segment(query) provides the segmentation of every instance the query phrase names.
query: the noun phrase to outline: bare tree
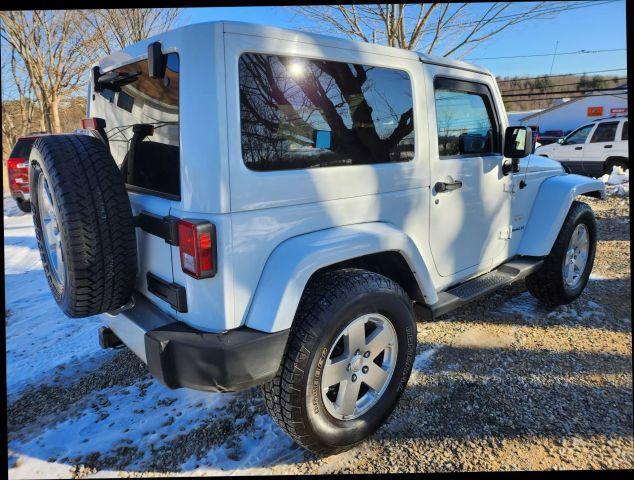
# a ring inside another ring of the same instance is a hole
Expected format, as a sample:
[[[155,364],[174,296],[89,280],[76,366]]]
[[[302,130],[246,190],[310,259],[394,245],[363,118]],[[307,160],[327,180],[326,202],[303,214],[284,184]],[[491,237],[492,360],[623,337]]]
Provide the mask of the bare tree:
[[[61,132],[61,125],[59,111],[60,102],[74,93],[79,89],[89,66],[93,61],[96,53],[94,43],[87,34],[81,16],[75,11],[35,11],[0,12],[0,36],[8,44],[23,67],[43,115],[45,130],[49,132]]]
[[[130,9],[85,10],[80,13],[90,26],[97,42],[104,53],[109,55],[113,51],[120,50],[131,44],[142,40],[150,36],[173,28],[182,13],[182,9],[176,8],[163,9],[155,8],[138,8]]]
[[[518,24],[535,19],[553,15],[562,10],[564,2],[533,2],[529,3],[497,2],[486,4],[454,3],[435,3],[310,6],[297,7],[297,12],[301,15],[317,21],[321,31],[325,28],[337,34],[343,34],[353,39],[411,50],[419,49],[428,53],[434,53],[446,56],[458,54],[463,55],[478,45],[505,30]]]
[[[31,84],[29,78],[21,70],[15,51],[11,49],[6,49],[10,52],[5,52],[11,57],[9,62],[2,62],[3,85],[8,86],[12,86],[14,88],[3,88],[2,129],[3,141],[11,146],[16,142],[18,137],[33,129],[33,125],[36,121],[36,104],[33,98],[33,93]]]

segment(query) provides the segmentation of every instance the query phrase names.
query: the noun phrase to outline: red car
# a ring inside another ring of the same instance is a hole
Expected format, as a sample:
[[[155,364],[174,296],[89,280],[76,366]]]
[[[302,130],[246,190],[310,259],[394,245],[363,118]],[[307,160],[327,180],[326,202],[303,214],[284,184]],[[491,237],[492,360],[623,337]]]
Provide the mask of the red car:
[[[29,180],[29,166],[28,161],[32,146],[36,139],[41,136],[48,135],[45,133],[31,133],[19,138],[14,147],[7,161],[7,165],[9,186],[12,198],[17,202],[18,208],[24,212],[30,212],[31,208],[30,203]]]

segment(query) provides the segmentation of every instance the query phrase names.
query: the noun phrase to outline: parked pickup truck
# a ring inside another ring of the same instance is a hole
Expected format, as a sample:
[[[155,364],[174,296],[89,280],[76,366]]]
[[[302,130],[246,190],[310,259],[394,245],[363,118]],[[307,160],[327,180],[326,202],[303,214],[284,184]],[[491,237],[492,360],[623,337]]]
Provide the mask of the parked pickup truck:
[[[246,23],[221,22],[191,25],[147,39],[100,60],[90,71],[87,117],[82,126],[93,135],[73,134],[40,137],[29,156],[33,215],[44,271],[60,309],[73,318],[103,314],[102,346],[127,345],[167,387],[226,392],[260,385],[268,410],[277,423],[302,446],[323,454],[344,450],[370,436],[390,414],[406,386],[416,353],[416,319],[427,321],[524,277],[531,293],[550,306],[570,303],[585,287],[594,262],[597,232],[593,211],[578,196],[603,196],[603,182],[566,173],[558,162],[532,154],[532,133],[529,127],[509,127],[500,92],[491,73],[475,65],[404,50]]]

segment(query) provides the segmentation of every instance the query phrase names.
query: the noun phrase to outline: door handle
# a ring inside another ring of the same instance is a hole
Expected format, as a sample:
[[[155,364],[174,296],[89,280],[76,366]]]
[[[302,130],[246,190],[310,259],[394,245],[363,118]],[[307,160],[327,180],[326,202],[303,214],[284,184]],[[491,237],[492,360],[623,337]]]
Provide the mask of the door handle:
[[[454,190],[458,189],[462,187],[462,181],[458,180],[455,181],[450,183],[442,182],[437,182],[434,187],[437,193],[438,192],[442,192]]]
[[[608,145],[604,145],[604,148],[612,148],[612,145],[610,144]]]
[[[582,147],[580,146],[573,148],[576,150],[582,150]]]

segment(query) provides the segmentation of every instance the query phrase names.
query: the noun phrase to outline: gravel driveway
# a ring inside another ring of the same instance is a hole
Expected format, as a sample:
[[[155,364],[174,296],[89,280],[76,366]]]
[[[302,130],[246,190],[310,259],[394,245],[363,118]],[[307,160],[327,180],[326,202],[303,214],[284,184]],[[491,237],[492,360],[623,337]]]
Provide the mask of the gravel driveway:
[[[100,352],[95,341],[66,359],[64,345],[77,344],[75,326],[49,306],[44,287],[40,303],[27,319],[20,314],[22,297],[10,297],[19,280],[8,275],[7,366],[9,381],[8,421],[10,477],[83,477],[95,475],[152,476],[167,474],[337,473],[630,468],[634,467],[632,400],[629,197],[610,196],[606,201],[588,200],[598,217],[600,241],[592,277],[583,295],[572,304],[549,311],[536,302],[520,284],[506,288],[432,323],[418,323],[418,355],[408,389],[388,422],[370,439],[349,452],[321,459],[298,448],[267,416],[258,389],[223,395],[164,388],[148,375],[146,367],[127,350]],[[52,346],[47,335],[18,340],[18,333],[39,311],[47,312],[40,322],[61,333]],[[23,232],[5,240],[5,255],[14,246],[28,258],[34,245],[25,223]],[[34,259],[25,275],[33,271],[30,288],[46,286]],[[34,356],[44,357],[50,365],[27,363]],[[12,371],[24,371],[23,382],[12,378]],[[89,327],[96,332],[98,321]],[[5,209],[5,237],[8,223]]]

